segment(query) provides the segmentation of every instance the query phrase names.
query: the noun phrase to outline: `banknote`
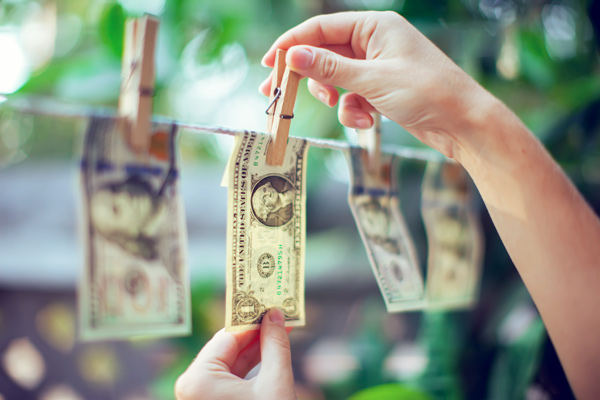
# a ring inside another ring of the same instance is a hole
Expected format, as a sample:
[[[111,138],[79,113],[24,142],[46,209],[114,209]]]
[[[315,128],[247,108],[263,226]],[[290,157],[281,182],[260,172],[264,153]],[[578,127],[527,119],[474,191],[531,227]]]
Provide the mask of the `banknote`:
[[[399,157],[384,153],[380,154],[379,166],[377,170],[370,168],[367,151],[361,148],[353,147],[348,151],[348,158],[351,174],[351,181],[349,193],[349,204],[368,255],[371,265],[389,312],[393,312],[423,308],[423,282],[414,244],[401,213],[397,180]]]
[[[85,267],[79,285],[79,313],[82,339],[128,338],[134,336],[170,336],[190,333],[190,301],[189,280],[186,263],[186,248],[187,236],[180,190],[176,150],[177,125],[154,124],[151,129],[151,146],[148,153],[135,154],[125,142],[120,126],[114,118],[92,117],[84,139],[81,168],[82,208],[82,231],[85,248]]]
[[[255,329],[259,327],[263,316],[270,308],[279,307],[284,311],[286,326],[302,326],[305,322],[304,288],[305,224],[305,174],[308,145],[306,141],[289,137],[283,166],[271,166],[266,163],[266,152],[270,137],[266,135],[245,132],[238,134],[229,164],[227,235],[226,327],[228,331]]]
[[[463,308],[471,306],[476,299],[478,293],[483,249],[482,231],[478,218],[477,208],[473,194],[473,185],[466,171],[459,164],[450,162],[428,162],[425,172],[422,187],[421,209],[428,240],[428,265],[426,295],[428,308]]]

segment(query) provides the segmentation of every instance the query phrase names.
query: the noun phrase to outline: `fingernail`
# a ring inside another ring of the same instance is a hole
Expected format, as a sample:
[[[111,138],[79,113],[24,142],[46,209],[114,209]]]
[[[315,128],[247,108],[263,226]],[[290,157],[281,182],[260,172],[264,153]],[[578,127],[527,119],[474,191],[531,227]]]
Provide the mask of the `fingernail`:
[[[325,92],[324,91],[320,91],[318,94],[318,99],[322,102],[327,105],[329,105],[329,95]]]
[[[262,58],[261,63],[261,64],[263,67],[267,67],[265,59],[266,59],[266,55]]]
[[[284,315],[283,311],[279,308],[274,308],[270,310],[269,314],[269,318],[271,322],[275,324],[280,326],[284,326]]]
[[[312,65],[313,59],[313,52],[305,48],[297,48],[292,51],[290,62],[291,66],[297,69],[303,70],[308,69]]]
[[[360,118],[355,121],[357,128],[362,129],[367,129],[371,127],[371,124],[369,120],[362,118]]]

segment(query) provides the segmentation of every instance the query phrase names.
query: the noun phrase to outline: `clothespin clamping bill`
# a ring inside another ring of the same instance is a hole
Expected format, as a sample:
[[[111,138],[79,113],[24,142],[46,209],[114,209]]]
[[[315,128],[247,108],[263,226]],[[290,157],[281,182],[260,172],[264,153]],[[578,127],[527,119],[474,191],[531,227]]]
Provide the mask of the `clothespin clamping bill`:
[[[159,20],[148,15],[143,17],[128,20],[125,27],[124,51],[122,65],[122,81],[119,102],[119,114],[122,118],[123,125],[126,139],[133,150],[139,153],[147,153],[150,146],[149,132],[151,124],[155,74],[154,57]]]
[[[282,50],[277,50],[271,88],[271,93],[268,107],[266,111],[267,115],[267,125],[266,132],[272,134],[272,139],[268,147],[266,159],[267,164],[281,166],[283,162],[288,139],[290,126],[300,78],[298,74],[290,70],[285,64],[286,51]]]
[[[372,173],[376,173],[380,170],[381,148],[381,115],[376,112],[372,114],[373,120],[373,125],[371,128],[363,130],[357,130],[357,140],[359,146],[367,150],[368,159],[367,162],[367,170]]]

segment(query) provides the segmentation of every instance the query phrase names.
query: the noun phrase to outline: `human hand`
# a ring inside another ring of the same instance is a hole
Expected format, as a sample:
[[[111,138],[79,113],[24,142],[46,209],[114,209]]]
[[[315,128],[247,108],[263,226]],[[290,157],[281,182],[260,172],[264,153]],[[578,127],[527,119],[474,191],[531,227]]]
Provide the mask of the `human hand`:
[[[334,106],[338,100],[337,86],[349,91],[340,100],[339,121],[347,127],[365,129],[372,125],[371,111],[376,111],[398,123],[423,142],[435,148],[449,157],[456,157],[465,146],[481,146],[481,128],[485,126],[485,114],[498,106],[499,102],[473,80],[405,19],[395,12],[348,12],[314,17],[293,28],[278,38],[263,58],[263,65],[273,67],[277,48],[287,50],[286,63],[292,70],[310,79],[308,85],[310,92],[328,106]],[[269,95],[271,81],[271,76],[259,87],[262,94]]]
[[[291,328],[284,328],[284,313],[279,309],[271,309],[263,319],[260,331],[228,332],[221,330],[207,343],[189,367],[178,379],[175,386],[176,400],[223,399],[242,399],[279,400],[296,399],[291,362],[291,355],[288,334]],[[242,379],[263,359],[258,375],[250,380]]]

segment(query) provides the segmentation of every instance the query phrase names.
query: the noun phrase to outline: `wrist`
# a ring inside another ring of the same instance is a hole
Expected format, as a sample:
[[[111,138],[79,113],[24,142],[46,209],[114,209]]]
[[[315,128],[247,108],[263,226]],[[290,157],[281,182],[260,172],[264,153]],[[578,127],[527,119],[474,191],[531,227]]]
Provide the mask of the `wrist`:
[[[472,97],[471,105],[464,115],[463,122],[458,135],[454,135],[454,159],[466,168],[472,176],[487,174],[490,168],[507,170],[514,170],[519,164],[532,162],[523,158],[523,154],[527,153],[531,156],[531,151],[525,151],[526,148],[530,150],[534,147],[540,147],[540,143],[518,117],[502,102],[484,89],[479,87],[480,93]]]
[[[517,215],[521,218],[526,218],[528,198],[534,193],[542,193],[549,173],[556,170],[556,165],[542,144],[514,113],[499,100],[489,94],[489,101],[481,102],[476,111],[479,115],[469,119],[469,125],[456,146],[456,159],[469,173],[488,208]]]

